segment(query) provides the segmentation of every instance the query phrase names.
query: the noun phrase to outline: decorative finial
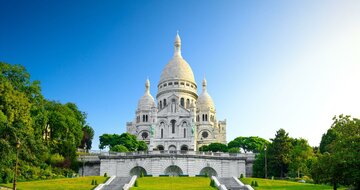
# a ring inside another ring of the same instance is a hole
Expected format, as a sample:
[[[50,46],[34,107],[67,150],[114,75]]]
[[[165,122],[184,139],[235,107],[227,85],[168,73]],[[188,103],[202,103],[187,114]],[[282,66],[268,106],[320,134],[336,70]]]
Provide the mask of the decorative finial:
[[[150,93],[150,82],[148,78],[147,79],[145,84],[146,92],[145,90],[146,93]]]
[[[174,44],[174,56],[181,56],[181,41],[178,30],[177,32]]]
[[[205,75],[202,83],[203,89],[203,91],[206,91],[207,82],[205,77]]]

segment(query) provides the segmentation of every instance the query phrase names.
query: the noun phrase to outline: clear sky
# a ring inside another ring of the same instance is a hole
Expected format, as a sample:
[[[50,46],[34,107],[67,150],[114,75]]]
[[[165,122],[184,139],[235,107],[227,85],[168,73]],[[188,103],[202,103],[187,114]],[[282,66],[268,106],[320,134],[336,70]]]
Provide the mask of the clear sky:
[[[126,131],[125,124],[134,118],[138,100],[144,93],[144,84],[147,77],[151,80],[151,93],[155,98],[157,85],[162,69],[173,56],[173,43],[177,29],[182,39],[182,55],[192,67],[198,86],[206,74],[208,90],[216,105],[218,119],[227,119],[227,141],[239,136],[258,136],[268,139],[273,137],[278,129],[283,128],[293,137],[302,137],[309,140],[312,146],[318,145],[322,135],[331,126],[333,115],[344,114],[360,117],[360,1],[315,1],[311,0],[293,1],[209,1],[118,1],[52,1],[48,0],[14,1],[0,0],[0,60],[13,64],[23,64],[31,74],[32,79],[41,81],[42,91],[46,98],[63,102],[73,102],[88,115],[88,122],[95,129],[94,149],[98,149],[98,136],[104,133],[121,133]]]

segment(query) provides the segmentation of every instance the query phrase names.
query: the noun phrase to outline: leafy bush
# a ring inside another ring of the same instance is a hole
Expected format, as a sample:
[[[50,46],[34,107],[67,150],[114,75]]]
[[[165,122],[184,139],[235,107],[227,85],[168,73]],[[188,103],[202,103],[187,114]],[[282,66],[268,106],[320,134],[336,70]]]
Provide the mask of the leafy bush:
[[[215,187],[215,181],[212,179],[210,182],[210,186],[213,187]]]
[[[108,177],[106,171],[104,174],[104,177]]]
[[[138,180],[136,180],[134,184],[134,187],[138,187]]]
[[[91,183],[91,185],[95,185],[95,180],[93,179]]]
[[[64,161],[65,160],[63,156],[58,153],[56,153],[50,156],[50,164],[53,166],[60,166]]]
[[[245,177],[244,176],[242,173],[240,176],[240,179]]]
[[[255,187],[258,187],[259,186],[257,181],[255,181],[255,185],[254,183]]]
[[[252,187],[256,186],[255,185],[254,181],[252,181],[251,184]]]

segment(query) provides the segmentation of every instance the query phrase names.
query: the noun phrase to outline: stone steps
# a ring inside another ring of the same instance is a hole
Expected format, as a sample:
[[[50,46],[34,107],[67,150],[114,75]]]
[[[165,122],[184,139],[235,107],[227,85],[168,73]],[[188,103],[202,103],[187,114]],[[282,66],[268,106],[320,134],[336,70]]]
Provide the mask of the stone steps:
[[[105,185],[102,189],[103,190],[122,190],[123,186],[131,180],[131,177],[115,177],[115,178],[109,185]]]
[[[243,186],[239,186],[241,185],[237,183],[234,178],[230,177],[221,177],[223,178],[218,178],[218,179],[220,183],[221,184],[225,185],[228,190],[247,190],[247,188]]]

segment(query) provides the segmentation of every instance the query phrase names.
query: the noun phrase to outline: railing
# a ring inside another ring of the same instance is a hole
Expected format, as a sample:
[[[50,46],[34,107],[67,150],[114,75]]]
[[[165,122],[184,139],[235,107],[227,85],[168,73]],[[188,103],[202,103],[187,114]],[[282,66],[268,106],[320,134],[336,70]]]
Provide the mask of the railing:
[[[192,151],[177,150],[175,151],[171,150],[153,151],[147,151],[127,152],[118,152],[106,151],[96,150],[92,150],[87,154],[82,155],[85,156],[98,156],[102,155],[103,156],[130,156],[151,155],[194,155],[201,156],[222,157],[244,157],[251,158],[251,157],[255,158],[255,154],[251,153],[233,153],[213,152]]]

